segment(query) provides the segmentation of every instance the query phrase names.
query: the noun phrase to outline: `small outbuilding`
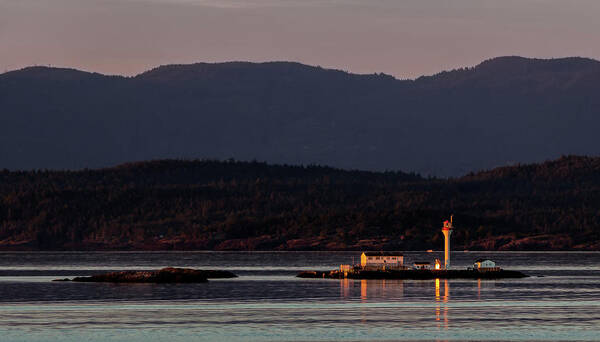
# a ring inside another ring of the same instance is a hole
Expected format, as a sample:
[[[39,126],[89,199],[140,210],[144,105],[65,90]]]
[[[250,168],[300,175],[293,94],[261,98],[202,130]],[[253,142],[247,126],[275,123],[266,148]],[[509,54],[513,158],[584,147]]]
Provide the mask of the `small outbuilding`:
[[[477,259],[473,265],[473,268],[479,270],[493,270],[497,269],[496,264],[495,262],[489,259]]]

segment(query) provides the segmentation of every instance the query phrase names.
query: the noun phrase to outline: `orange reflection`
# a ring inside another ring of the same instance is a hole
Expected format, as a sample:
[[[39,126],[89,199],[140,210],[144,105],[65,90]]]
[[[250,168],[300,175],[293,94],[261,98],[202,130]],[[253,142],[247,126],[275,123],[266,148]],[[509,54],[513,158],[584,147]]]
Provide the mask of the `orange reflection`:
[[[365,279],[360,279],[360,297],[361,301],[365,302],[369,298],[373,299],[374,298],[398,298],[403,297],[404,293],[404,282],[401,280],[396,280],[384,279],[380,280],[372,279],[369,280]]]
[[[443,298],[444,303],[447,303],[449,298],[449,284],[448,279],[445,279],[444,282],[444,300]]]
[[[367,299],[367,281],[366,279],[362,279],[361,282],[361,301],[365,302]]]
[[[340,296],[344,298],[348,298],[349,296],[350,289],[349,286],[349,279],[347,278],[342,278],[344,279],[340,279]]]
[[[435,280],[435,301],[439,303],[440,299],[440,280],[441,279],[437,278]],[[438,304],[436,307],[435,311],[436,321],[440,322],[440,305]],[[438,327],[439,329],[439,324]]]
[[[435,319],[438,323],[438,328],[442,327],[441,326],[442,315],[443,317],[443,325],[444,329],[448,329],[449,315],[449,309],[447,305],[449,298],[449,281],[446,279],[444,279],[444,294],[441,298],[440,293],[440,279],[435,278],[435,299],[437,303],[435,310]],[[443,310],[441,309],[443,304]]]

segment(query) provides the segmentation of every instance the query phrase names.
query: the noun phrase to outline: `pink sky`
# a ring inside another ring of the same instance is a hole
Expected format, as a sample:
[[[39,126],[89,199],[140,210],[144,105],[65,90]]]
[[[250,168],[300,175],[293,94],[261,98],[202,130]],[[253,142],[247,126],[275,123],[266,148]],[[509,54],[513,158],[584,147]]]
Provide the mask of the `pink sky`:
[[[161,64],[229,61],[234,60],[257,61],[287,60],[363,73],[384,72],[400,78],[411,78],[457,67],[472,66],[487,58],[504,55],[517,55],[542,58],[572,56],[581,56],[600,59],[600,0],[285,0],[0,0],[0,72],[32,65],[48,65],[70,67],[109,74],[133,75]]]

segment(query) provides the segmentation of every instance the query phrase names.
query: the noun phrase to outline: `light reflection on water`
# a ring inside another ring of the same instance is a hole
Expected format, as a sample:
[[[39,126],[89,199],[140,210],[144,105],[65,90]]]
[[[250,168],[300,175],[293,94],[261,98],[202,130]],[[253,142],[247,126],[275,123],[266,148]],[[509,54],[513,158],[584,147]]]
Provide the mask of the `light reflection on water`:
[[[298,269],[329,269],[345,261],[356,253],[210,253],[43,253],[0,253],[0,341],[164,341],[215,340],[219,341],[336,340],[574,340],[596,341],[600,332],[600,253],[555,253],[550,256],[542,253],[501,253],[493,257],[504,267],[524,270],[535,269],[538,276],[522,279],[494,280],[365,280],[301,279],[293,277]],[[97,273],[99,269],[114,270],[127,269],[129,265],[137,265],[142,269],[151,269],[153,265],[200,265],[204,268],[229,268],[241,275],[237,279],[214,280],[206,284],[103,284],[50,282],[53,278]],[[457,265],[468,265],[471,260],[491,253],[458,253]],[[413,253],[415,260],[435,256],[431,254]]]

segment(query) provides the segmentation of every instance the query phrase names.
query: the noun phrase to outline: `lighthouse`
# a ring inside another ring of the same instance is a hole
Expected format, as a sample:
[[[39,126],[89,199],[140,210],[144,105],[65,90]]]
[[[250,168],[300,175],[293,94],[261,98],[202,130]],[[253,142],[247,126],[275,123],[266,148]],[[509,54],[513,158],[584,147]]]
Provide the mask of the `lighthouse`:
[[[452,215],[451,214],[450,221],[446,220],[443,224],[442,232],[444,235],[445,240],[444,257],[444,268],[449,270],[450,266],[450,239],[453,228],[452,217],[454,216]]]

